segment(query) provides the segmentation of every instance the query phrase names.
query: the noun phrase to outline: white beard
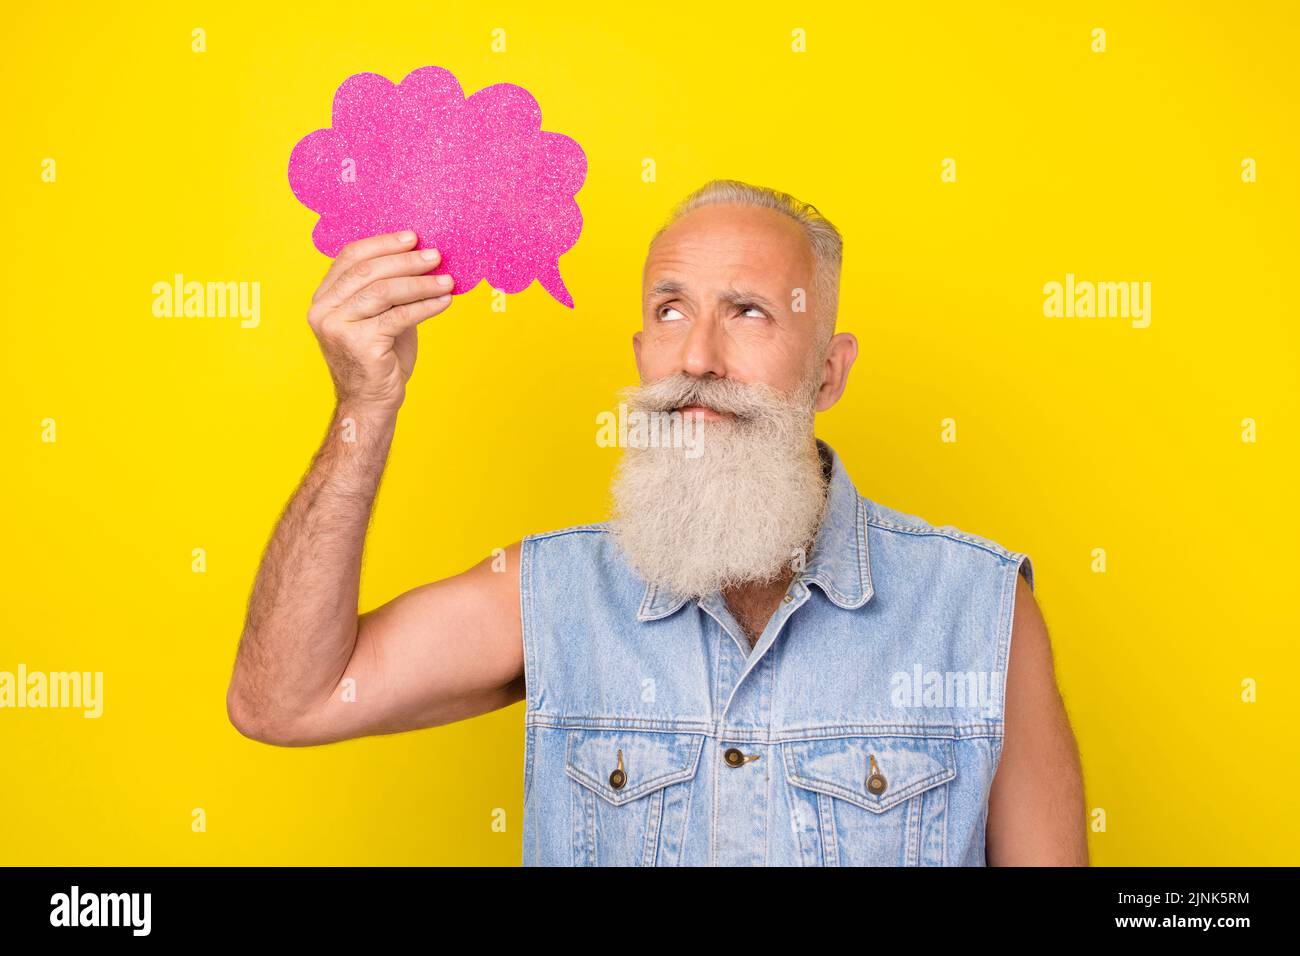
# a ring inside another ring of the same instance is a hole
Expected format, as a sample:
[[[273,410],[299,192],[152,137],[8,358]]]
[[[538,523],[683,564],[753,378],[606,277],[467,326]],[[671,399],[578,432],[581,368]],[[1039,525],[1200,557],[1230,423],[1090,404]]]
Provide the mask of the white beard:
[[[703,379],[681,374],[624,390],[629,410],[663,412],[695,403],[737,415],[736,419],[696,420],[697,438],[703,438],[702,447],[627,447],[613,479],[610,529],[629,564],[647,581],[695,599],[742,585],[771,582],[806,560],[825,512],[827,485],[813,431],[814,401],[818,385],[809,374],[791,396],[765,385],[744,385],[728,379]]]

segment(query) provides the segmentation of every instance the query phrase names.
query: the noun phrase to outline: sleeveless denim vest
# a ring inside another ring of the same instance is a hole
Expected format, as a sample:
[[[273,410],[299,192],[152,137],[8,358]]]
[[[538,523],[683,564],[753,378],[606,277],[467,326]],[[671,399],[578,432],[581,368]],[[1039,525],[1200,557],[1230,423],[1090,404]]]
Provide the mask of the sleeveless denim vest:
[[[910,865],[984,865],[988,794],[1002,752],[1004,689],[1017,573],[1034,583],[1029,557],[948,525],[938,527],[860,496],[836,453],[819,438],[819,450],[830,465],[827,510],[810,555],[753,648],[718,593],[698,602],[650,586],[627,565],[604,522],[524,537],[520,573],[526,689],[523,849],[524,865]]]

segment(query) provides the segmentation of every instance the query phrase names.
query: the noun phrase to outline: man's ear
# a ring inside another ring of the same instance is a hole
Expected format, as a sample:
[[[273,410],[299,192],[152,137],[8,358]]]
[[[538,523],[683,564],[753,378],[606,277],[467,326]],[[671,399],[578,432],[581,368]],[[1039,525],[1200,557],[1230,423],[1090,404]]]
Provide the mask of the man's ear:
[[[641,369],[641,337],[642,333],[638,330],[632,337],[634,355],[639,379],[644,380],[644,376]]]
[[[857,356],[858,348],[857,338],[850,333],[842,332],[832,336],[828,344],[826,359],[823,364],[824,380],[817,397],[816,410],[820,412],[829,409],[838,401],[846,388],[848,375]]]

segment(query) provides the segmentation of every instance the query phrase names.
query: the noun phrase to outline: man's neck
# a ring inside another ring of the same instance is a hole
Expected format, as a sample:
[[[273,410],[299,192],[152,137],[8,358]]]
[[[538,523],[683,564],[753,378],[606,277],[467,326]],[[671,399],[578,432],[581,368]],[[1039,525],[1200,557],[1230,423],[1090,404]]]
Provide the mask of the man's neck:
[[[752,650],[784,596],[795,573],[793,569],[787,569],[785,573],[773,581],[759,584],[750,584],[723,591],[723,596],[729,610],[743,629]]]

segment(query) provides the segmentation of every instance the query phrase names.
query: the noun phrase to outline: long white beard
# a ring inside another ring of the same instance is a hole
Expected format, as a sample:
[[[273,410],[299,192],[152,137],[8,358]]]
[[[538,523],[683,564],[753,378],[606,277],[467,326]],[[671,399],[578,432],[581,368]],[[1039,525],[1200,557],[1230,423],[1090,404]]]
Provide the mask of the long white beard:
[[[696,599],[744,584],[767,583],[793,569],[801,556],[806,559],[824,515],[827,485],[813,432],[814,402],[818,384],[809,375],[791,396],[762,384],[746,385],[727,379],[704,379],[682,374],[623,390],[630,411],[667,412],[684,405],[697,404],[737,415],[735,419],[694,421],[703,447],[627,447],[611,485],[613,505],[610,528],[628,563],[648,581]]]

